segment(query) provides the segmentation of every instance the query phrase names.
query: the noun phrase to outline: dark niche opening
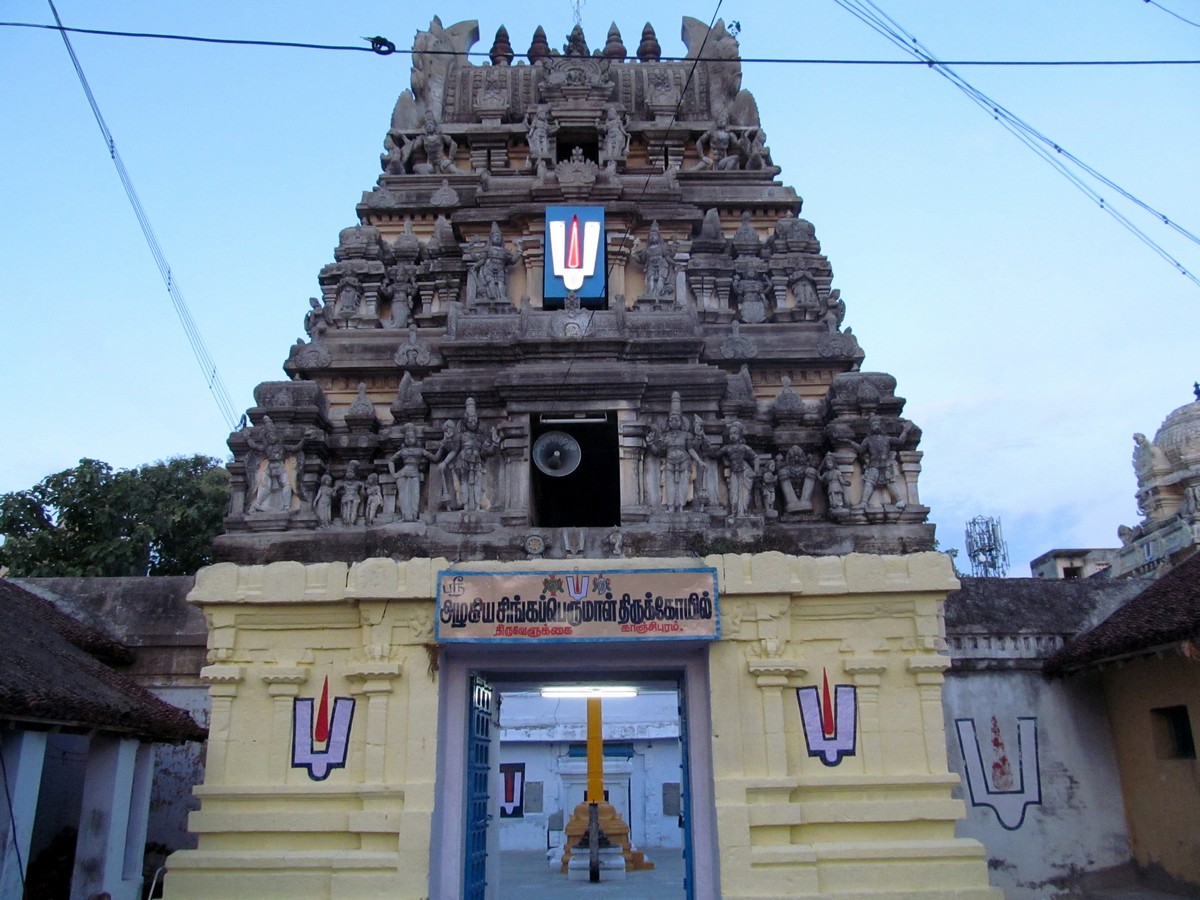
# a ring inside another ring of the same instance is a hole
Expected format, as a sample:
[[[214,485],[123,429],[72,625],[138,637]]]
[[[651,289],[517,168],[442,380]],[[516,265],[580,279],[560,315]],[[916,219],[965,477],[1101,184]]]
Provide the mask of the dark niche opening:
[[[531,449],[530,474],[532,524],[537,527],[610,527],[620,524],[620,489],[618,432],[615,413],[591,413],[585,416],[553,415],[536,416],[531,424]],[[578,464],[566,475],[548,474],[544,469],[555,471],[557,466],[565,467],[574,451],[570,441],[548,443],[556,446],[561,442],[563,452],[551,460],[546,445],[538,446],[539,438],[553,432],[563,433],[573,439],[578,448]],[[540,455],[543,467],[533,458]]]

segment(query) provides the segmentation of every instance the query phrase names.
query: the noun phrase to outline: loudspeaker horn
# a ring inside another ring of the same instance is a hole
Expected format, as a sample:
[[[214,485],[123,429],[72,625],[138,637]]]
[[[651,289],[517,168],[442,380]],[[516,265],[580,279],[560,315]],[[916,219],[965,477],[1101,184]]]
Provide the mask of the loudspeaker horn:
[[[579,466],[582,456],[581,448],[577,440],[569,434],[559,431],[550,431],[541,435],[535,442],[532,449],[532,458],[534,463],[541,472],[551,477],[562,477],[570,474]]]

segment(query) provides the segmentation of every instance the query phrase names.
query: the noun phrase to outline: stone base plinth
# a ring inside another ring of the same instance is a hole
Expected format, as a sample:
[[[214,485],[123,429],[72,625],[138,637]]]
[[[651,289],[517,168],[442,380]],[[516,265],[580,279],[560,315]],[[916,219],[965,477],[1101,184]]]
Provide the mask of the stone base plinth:
[[[654,869],[653,862],[645,858],[644,853],[634,849],[629,840],[629,825],[622,820],[614,805],[602,801],[598,805],[599,827],[613,845],[619,849],[627,871]],[[573,849],[587,832],[589,823],[589,804],[585,802],[577,805],[565,827],[565,847],[561,864],[561,871],[566,874],[573,858]],[[588,866],[587,857],[580,853],[584,866],[585,873]]]

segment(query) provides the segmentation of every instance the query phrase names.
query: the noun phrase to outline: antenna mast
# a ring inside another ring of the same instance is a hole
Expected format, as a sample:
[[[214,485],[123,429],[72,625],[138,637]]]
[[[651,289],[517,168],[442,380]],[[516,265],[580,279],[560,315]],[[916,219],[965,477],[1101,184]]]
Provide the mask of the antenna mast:
[[[1003,577],[1007,574],[1009,563],[1007,546],[1003,538],[999,518],[977,516],[966,523],[965,539],[967,552],[971,563],[971,574],[975,577]]]

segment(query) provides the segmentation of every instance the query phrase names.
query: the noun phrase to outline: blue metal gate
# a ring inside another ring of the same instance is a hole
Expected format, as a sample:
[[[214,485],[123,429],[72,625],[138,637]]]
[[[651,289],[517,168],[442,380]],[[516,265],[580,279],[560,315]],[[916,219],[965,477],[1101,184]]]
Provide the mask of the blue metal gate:
[[[677,689],[681,761],[681,784],[680,795],[683,826],[684,890],[686,900],[694,900],[694,866],[692,816],[692,805],[688,737],[687,703],[684,679],[680,678]]]
[[[470,676],[470,691],[468,715],[466,791],[466,830],[464,896],[468,900],[484,900],[487,883],[487,837],[489,821],[489,784],[491,776],[490,752],[492,736],[493,708],[493,691],[488,682],[475,673]]]

